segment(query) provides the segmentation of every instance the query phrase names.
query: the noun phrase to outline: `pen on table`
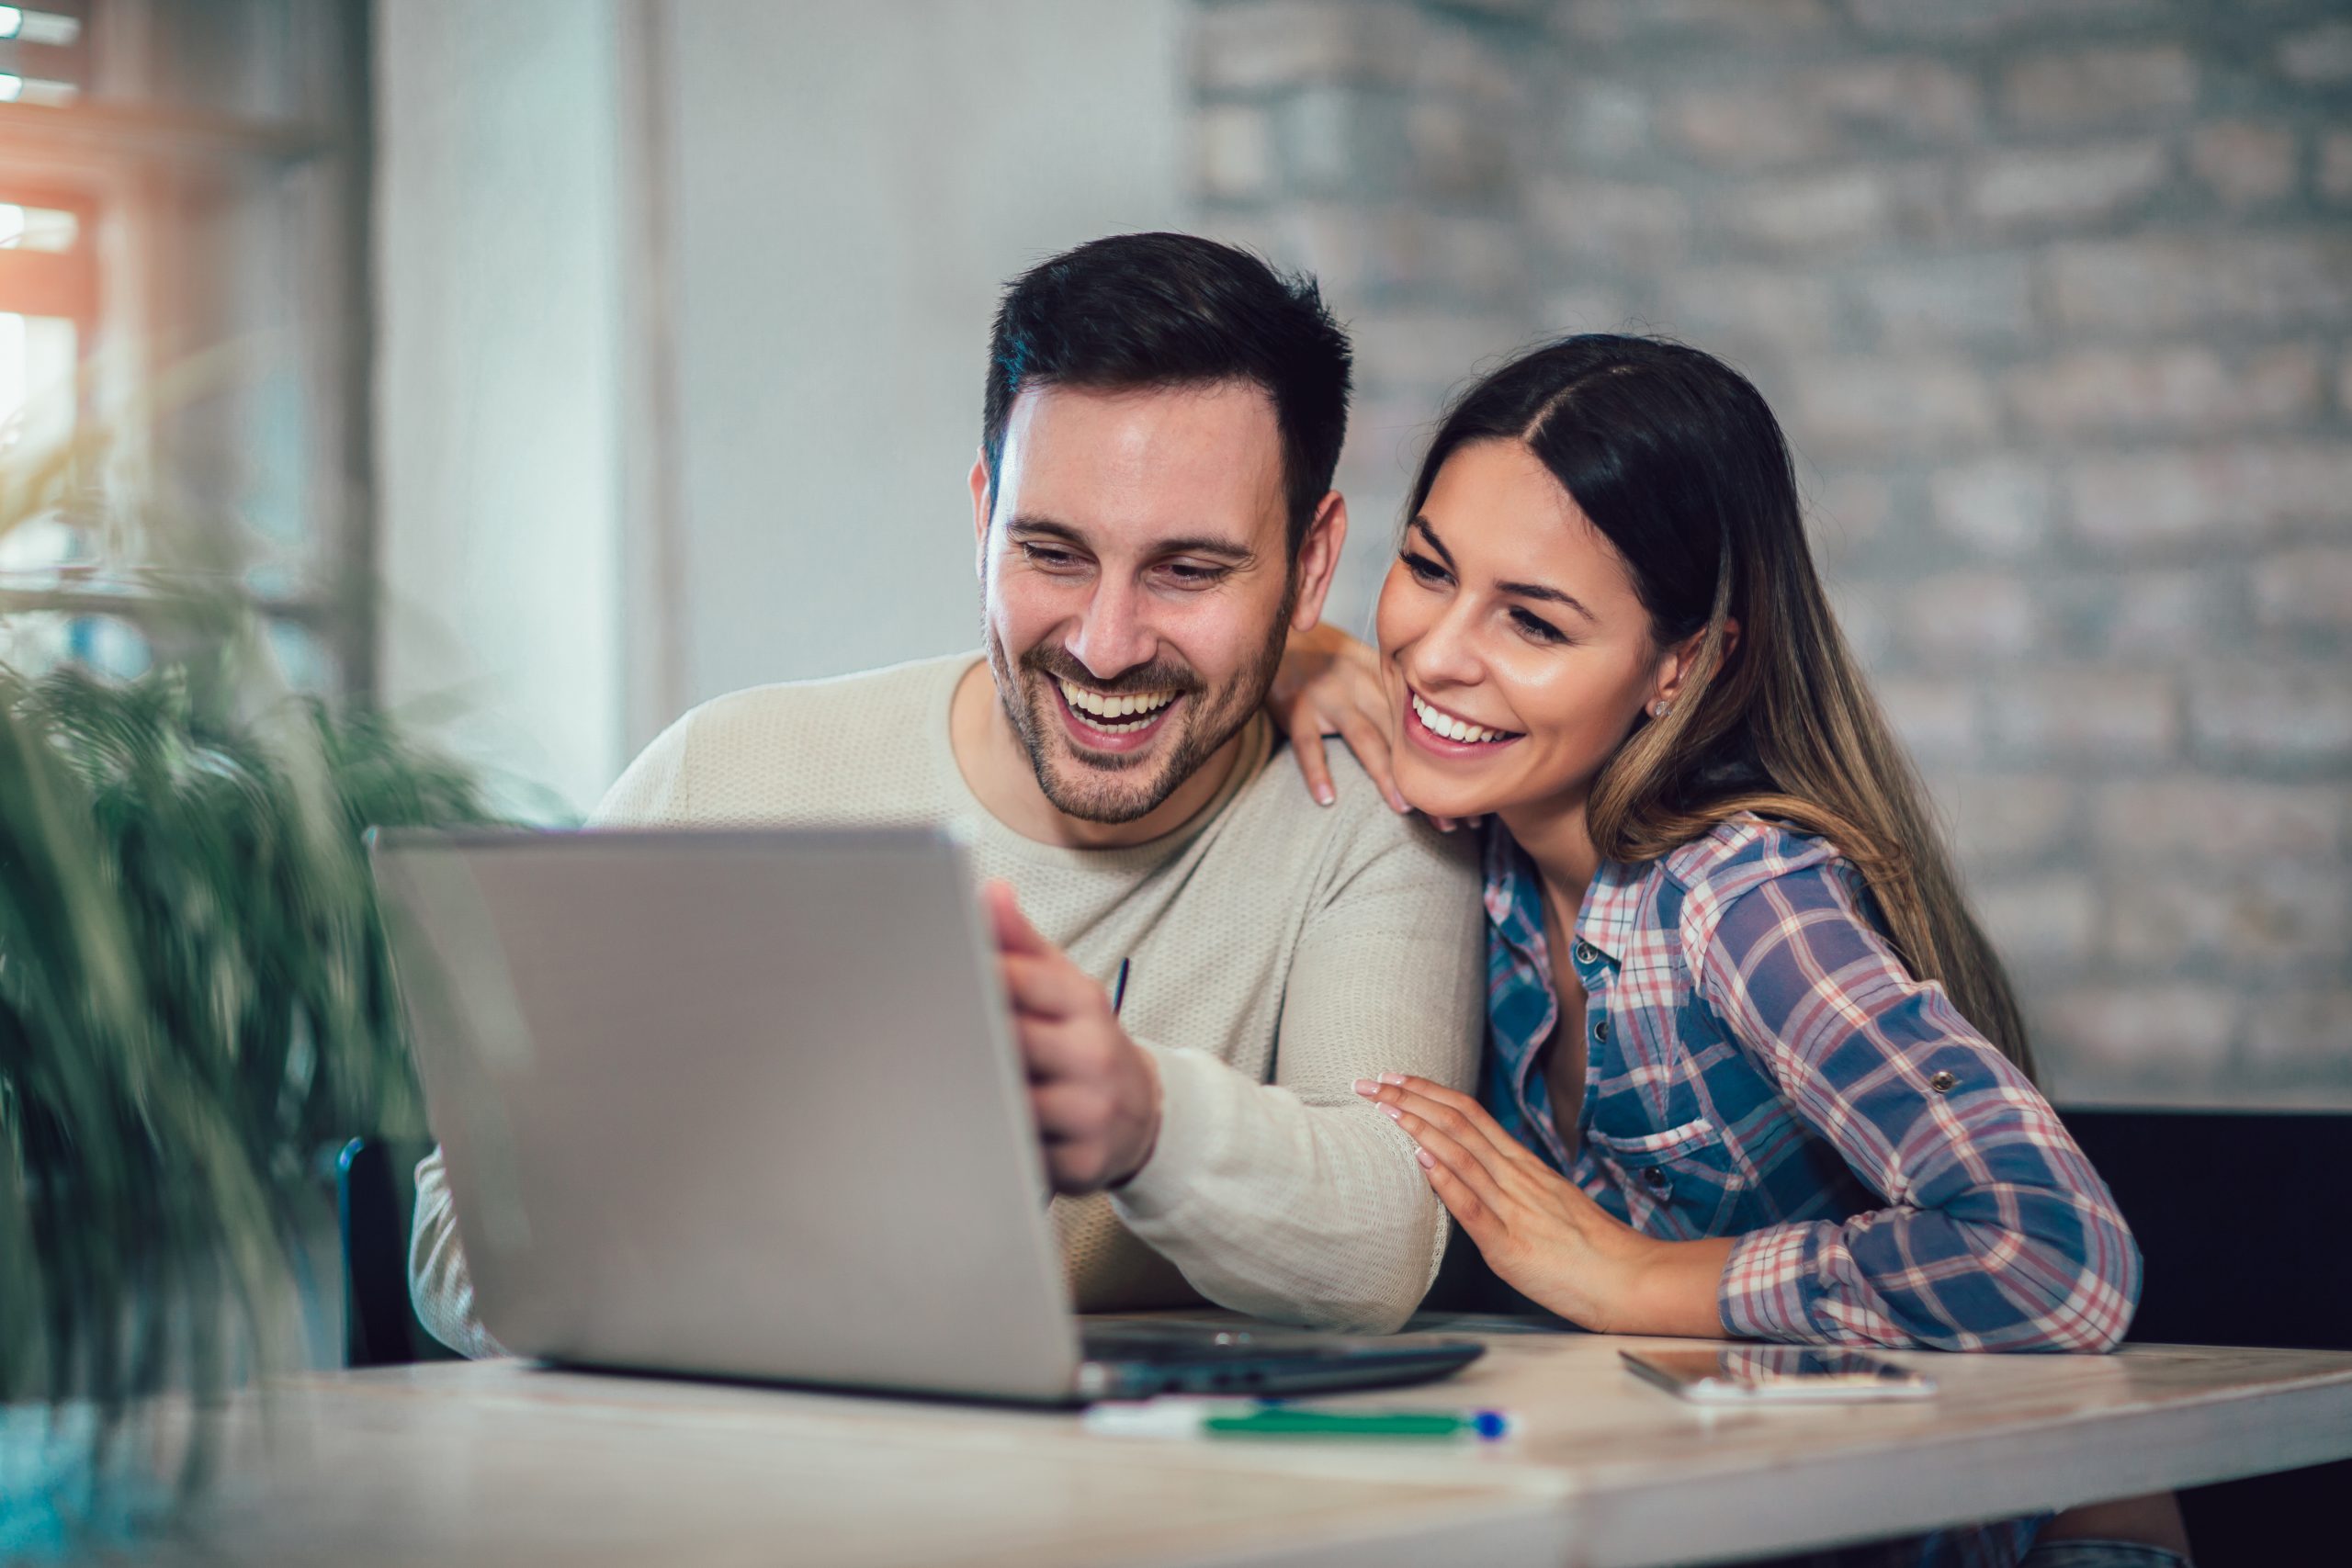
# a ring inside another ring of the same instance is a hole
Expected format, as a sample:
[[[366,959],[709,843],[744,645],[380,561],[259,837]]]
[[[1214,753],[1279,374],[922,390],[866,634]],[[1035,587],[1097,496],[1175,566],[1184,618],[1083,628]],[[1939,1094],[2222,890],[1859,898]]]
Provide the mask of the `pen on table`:
[[[1176,1396],[1140,1402],[1098,1404],[1088,1408],[1082,1420],[1086,1430],[1096,1435],[1144,1438],[1237,1437],[1498,1439],[1509,1435],[1512,1426],[1506,1414],[1492,1410],[1318,1409],[1265,1401],[1232,1401]]]
[[[1112,998],[1114,1017],[1118,1015],[1123,1005],[1131,966],[1131,957],[1123,957],[1115,976]]]

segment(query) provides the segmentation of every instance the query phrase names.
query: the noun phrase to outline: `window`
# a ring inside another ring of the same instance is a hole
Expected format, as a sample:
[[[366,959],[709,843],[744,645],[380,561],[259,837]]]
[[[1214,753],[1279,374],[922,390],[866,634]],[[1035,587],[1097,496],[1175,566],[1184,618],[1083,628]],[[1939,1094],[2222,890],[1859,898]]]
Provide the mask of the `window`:
[[[314,690],[366,692],[372,679],[367,413],[367,8],[362,0],[49,0],[38,6],[0,6],[0,659],[35,669],[69,659],[119,673],[144,667],[161,628],[146,587],[152,570],[201,570],[258,612],[289,680]],[[55,481],[40,506],[25,505],[23,476],[43,462]]]

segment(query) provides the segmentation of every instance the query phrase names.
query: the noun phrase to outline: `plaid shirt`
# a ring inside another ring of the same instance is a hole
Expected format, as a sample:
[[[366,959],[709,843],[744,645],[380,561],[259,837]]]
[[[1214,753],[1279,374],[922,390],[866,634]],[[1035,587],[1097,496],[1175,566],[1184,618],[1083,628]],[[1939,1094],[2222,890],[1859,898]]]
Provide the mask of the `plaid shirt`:
[[[1498,821],[1487,837],[1490,1032],[1480,1096],[1504,1127],[1623,1222],[1659,1239],[1739,1236],[1719,1287],[1719,1315],[1729,1335],[1771,1340],[1951,1349],[2105,1350],[2122,1338],[2139,1292],[2139,1253],[2107,1189],[2032,1084],[1952,1009],[1940,986],[1915,981],[1879,933],[1860,874],[1826,842],[1743,817],[1651,863],[1602,863],[1581,904],[1571,960],[1584,991],[1588,1073],[1574,1158],[1562,1142],[1537,1056],[1559,1017],[1536,871]],[[2007,1564],[2026,1551],[2039,1520],[2017,1520],[1839,1556],[1838,1562]]]

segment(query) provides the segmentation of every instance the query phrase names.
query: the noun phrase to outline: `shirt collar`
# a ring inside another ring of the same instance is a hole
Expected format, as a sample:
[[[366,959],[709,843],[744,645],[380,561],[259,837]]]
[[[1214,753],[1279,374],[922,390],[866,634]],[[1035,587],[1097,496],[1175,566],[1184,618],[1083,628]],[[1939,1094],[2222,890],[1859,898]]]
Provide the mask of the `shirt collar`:
[[[1540,880],[1529,858],[1497,817],[1487,818],[1483,847],[1485,877],[1484,904],[1488,922],[1498,935],[1541,972],[1549,984],[1549,964]]]
[[[1600,861],[1582,902],[1577,924],[1577,938],[1621,965],[1631,946],[1637,926],[1645,867],[1607,859]]]
[[[1540,878],[1528,856],[1498,818],[1488,818],[1484,845],[1486,911],[1490,924],[1502,939],[1547,971],[1549,964]],[[1645,867],[1606,859],[1601,861],[1581,903],[1575,928],[1575,936],[1618,964],[1631,947],[1638,921]]]

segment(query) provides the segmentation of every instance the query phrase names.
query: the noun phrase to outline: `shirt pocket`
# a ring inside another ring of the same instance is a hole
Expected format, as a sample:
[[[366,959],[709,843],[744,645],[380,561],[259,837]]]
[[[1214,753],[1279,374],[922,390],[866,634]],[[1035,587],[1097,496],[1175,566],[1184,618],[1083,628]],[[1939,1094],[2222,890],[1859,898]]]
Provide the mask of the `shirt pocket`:
[[[1731,1158],[1721,1129],[1704,1115],[1665,1130],[1638,1134],[1613,1134],[1588,1127],[1583,1138],[1598,1160],[1608,1168],[1623,1194],[1631,1224],[1646,1235],[1669,1239],[1693,1239],[1713,1235],[1735,1197]]]

